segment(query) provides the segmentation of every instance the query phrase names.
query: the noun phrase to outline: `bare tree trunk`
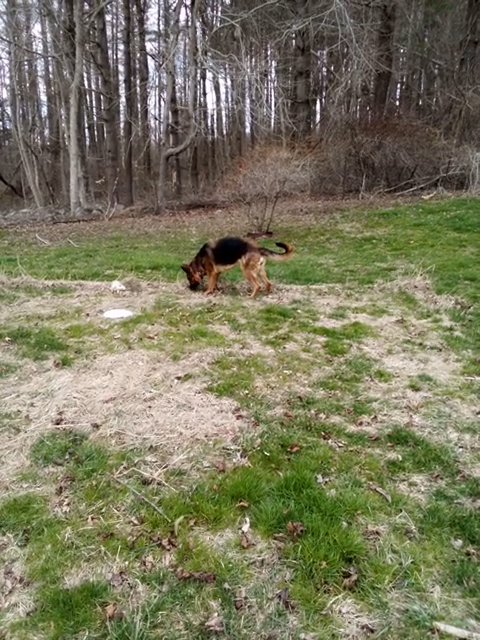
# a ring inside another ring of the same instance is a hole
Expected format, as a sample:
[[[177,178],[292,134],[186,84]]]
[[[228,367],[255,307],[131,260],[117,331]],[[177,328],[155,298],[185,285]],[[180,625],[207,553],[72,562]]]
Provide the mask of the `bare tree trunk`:
[[[466,12],[464,35],[460,47],[460,56],[458,70],[458,82],[461,92],[461,102],[456,127],[456,137],[459,142],[465,142],[472,138],[472,132],[477,128],[477,136],[480,132],[478,126],[478,116],[480,108],[480,94],[479,90],[480,78],[479,48],[480,36],[480,0],[468,0]]]
[[[380,7],[380,24],[378,32],[377,59],[377,70],[374,85],[374,103],[373,107],[374,113],[377,118],[383,118],[387,103],[389,86],[392,76],[393,54],[393,39],[395,27],[396,11],[396,0],[385,0]]]
[[[140,156],[142,161],[146,179],[151,179],[151,146],[149,116],[148,97],[148,91],[149,75],[146,42],[145,16],[147,11],[147,0],[135,0],[136,13],[138,29],[139,53],[138,67],[139,69],[139,91],[140,113],[140,145],[141,149]]]
[[[213,75],[213,86],[215,98],[215,105],[216,127],[214,146],[215,148],[215,173],[216,177],[222,175],[224,168],[226,155],[225,144],[225,132],[222,100],[220,84],[218,75]]]
[[[43,67],[47,116],[47,144],[50,161],[50,170],[48,173],[48,179],[51,184],[54,193],[57,197],[61,182],[59,179],[60,131],[59,114],[56,110],[56,98],[52,78],[52,74],[50,60],[50,52],[49,45],[51,41],[49,35],[45,15],[45,10],[40,10],[40,22],[42,38]]]
[[[133,205],[133,154],[132,150],[133,142],[133,129],[132,125],[133,119],[132,75],[131,36],[131,19],[130,0],[124,0],[124,72],[125,106],[124,137],[124,167],[125,177],[124,194],[126,207]]]
[[[188,68],[189,72],[188,93],[188,102],[186,113],[189,123],[189,128],[183,141],[173,146],[168,146],[168,133],[171,115],[167,107],[163,116],[160,155],[159,183],[157,193],[158,205],[160,210],[164,207],[165,199],[165,190],[167,174],[167,164],[169,158],[178,156],[186,150],[193,142],[196,132],[196,124],[194,115],[195,99],[194,85],[197,77],[197,58],[195,33],[197,17],[197,0],[191,0],[190,7],[189,47]],[[166,86],[165,105],[171,105],[175,89],[175,68],[174,59],[178,44],[180,29],[180,16],[183,5],[183,0],[177,0],[171,25],[169,25],[169,38],[167,54],[167,61],[165,65],[166,77]]]
[[[105,5],[103,0],[95,0],[98,58],[98,66],[100,74],[102,97],[102,115],[105,132],[105,170],[107,182],[107,207],[113,209],[118,202],[119,177],[118,156],[118,131],[116,125],[116,108],[114,85],[109,53],[105,13]]]
[[[83,10],[83,0],[72,0],[73,8],[75,54],[73,76],[71,82],[69,93],[69,155],[70,177],[70,209],[72,213],[77,213],[81,207],[85,205],[84,182],[82,171],[78,124],[79,124],[80,97],[82,85],[84,53],[84,33]]]
[[[294,41],[293,64],[293,95],[291,109],[291,118],[293,125],[293,134],[295,138],[303,138],[310,134],[312,121],[311,112],[311,46],[309,40],[309,35],[306,28],[300,28],[295,31]],[[302,24],[308,16],[309,0],[295,0],[296,15]]]
[[[10,93],[13,133],[17,143],[27,184],[37,207],[44,206],[44,197],[39,182],[39,176],[36,157],[28,140],[27,136],[31,129],[31,125],[29,113],[29,104],[22,105],[22,96],[28,97],[27,78],[24,71],[25,67],[23,56],[27,53],[24,41],[25,26],[21,21],[19,14],[20,10],[15,0],[7,0],[7,24],[9,39],[9,58],[10,80],[13,89]]]

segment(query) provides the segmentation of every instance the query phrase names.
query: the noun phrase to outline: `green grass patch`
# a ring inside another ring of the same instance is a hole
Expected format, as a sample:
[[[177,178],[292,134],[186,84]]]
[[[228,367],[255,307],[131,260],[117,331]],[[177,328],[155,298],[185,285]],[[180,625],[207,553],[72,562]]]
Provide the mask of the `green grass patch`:
[[[386,442],[390,445],[395,447],[395,451],[400,454],[400,459],[389,462],[389,469],[395,472],[406,471],[413,473],[423,472],[426,473],[433,473],[437,472],[446,474],[451,476],[458,472],[458,463],[450,448],[445,445],[437,444],[407,428],[398,427],[391,430],[386,436]]]
[[[35,360],[43,360],[52,353],[65,355],[68,350],[68,346],[51,327],[46,326],[33,329],[26,327],[0,327],[0,340],[5,340],[10,341],[15,345],[22,356]]]
[[[104,611],[112,591],[106,583],[87,581],[75,587],[65,588],[59,585],[45,587],[38,592],[36,609],[26,622],[18,625],[18,630],[27,634],[32,629],[47,633],[52,640],[61,640],[80,636],[106,637],[103,634],[99,636],[99,632],[105,628],[105,615]]]

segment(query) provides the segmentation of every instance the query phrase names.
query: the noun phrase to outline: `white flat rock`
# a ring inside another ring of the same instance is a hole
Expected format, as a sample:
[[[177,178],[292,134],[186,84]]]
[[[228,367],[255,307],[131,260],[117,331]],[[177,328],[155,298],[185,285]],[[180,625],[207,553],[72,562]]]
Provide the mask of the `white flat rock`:
[[[124,319],[129,318],[135,315],[133,311],[126,309],[119,308],[113,309],[108,310],[103,313],[103,317],[114,320],[119,319]]]

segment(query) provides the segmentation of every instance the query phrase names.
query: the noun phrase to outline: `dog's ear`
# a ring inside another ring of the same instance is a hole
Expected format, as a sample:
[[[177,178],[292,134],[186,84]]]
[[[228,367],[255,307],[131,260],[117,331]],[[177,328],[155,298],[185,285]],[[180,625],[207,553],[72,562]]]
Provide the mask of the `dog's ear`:
[[[183,264],[182,263],[181,268],[185,273],[189,273],[189,268],[188,264]]]

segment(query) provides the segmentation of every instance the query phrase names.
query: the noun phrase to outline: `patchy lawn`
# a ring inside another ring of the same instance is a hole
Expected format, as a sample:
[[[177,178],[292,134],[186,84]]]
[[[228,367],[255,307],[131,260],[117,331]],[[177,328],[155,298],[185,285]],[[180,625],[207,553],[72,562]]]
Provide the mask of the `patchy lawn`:
[[[251,300],[237,272],[223,277],[223,294],[209,298],[188,291],[178,268],[208,238],[226,231],[224,214],[178,224],[132,221],[130,230],[116,223],[9,232],[0,236],[0,505],[0,624],[5,638],[197,639],[215,637],[237,639],[422,639],[437,634],[436,622],[480,633],[480,471],[479,444],[480,336],[480,218],[478,200],[452,200],[380,211],[301,217],[281,215],[276,239],[293,242],[298,251],[293,261],[268,268],[276,288],[271,295]],[[133,319],[111,322],[101,312],[121,306],[135,311]],[[128,287],[122,295],[112,293],[109,283],[119,277]],[[245,232],[241,218],[234,218],[228,232]]]

